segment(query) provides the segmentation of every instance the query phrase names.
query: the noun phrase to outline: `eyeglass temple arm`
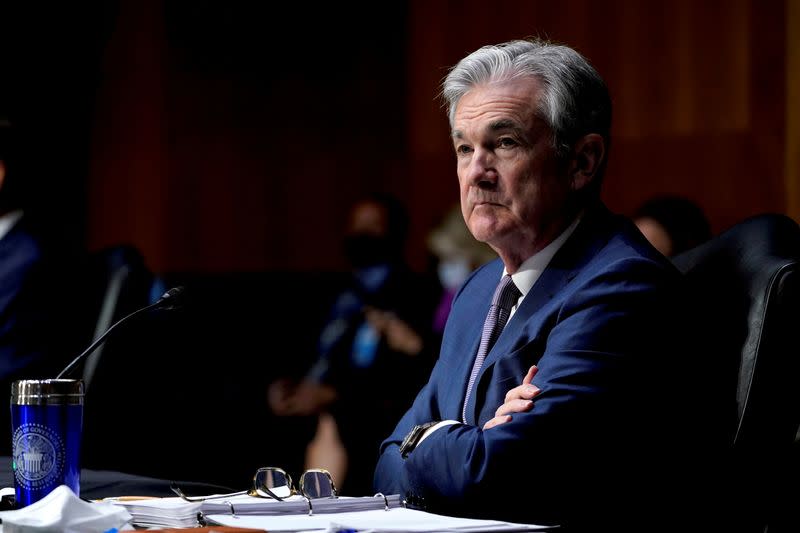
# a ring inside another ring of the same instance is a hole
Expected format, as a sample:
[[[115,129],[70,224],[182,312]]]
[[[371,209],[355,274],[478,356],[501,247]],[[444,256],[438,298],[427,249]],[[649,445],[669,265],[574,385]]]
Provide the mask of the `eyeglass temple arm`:
[[[235,496],[245,494],[248,492],[246,491],[240,491],[231,493],[209,496],[204,496],[192,497],[185,495],[180,487],[173,481],[170,485],[170,489],[178,496],[182,499],[189,502],[201,502],[208,499],[212,499],[219,498]]]
[[[284,501],[285,498],[279,496],[273,492],[268,487],[264,486],[256,490],[264,491],[265,492],[271,497],[277,500],[278,501]]]

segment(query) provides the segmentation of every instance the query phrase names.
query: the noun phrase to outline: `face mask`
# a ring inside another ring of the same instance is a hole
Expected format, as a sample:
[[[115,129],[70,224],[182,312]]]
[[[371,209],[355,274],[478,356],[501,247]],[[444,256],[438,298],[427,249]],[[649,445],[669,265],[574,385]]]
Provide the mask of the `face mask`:
[[[128,529],[124,526],[132,520],[131,514],[123,507],[106,503],[90,503],[80,499],[65,484],[57,487],[42,499],[24,508],[5,512],[2,517],[4,531],[25,531],[34,533],[39,532],[44,533],[54,531],[107,531],[119,529]]]
[[[348,236],[344,240],[344,252],[347,258],[354,267],[361,268],[388,262],[391,255],[390,245],[386,238],[367,234],[356,234]]]
[[[437,268],[438,277],[442,285],[445,289],[457,289],[469,275],[471,271],[468,261],[462,258],[458,258],[440,262]]]

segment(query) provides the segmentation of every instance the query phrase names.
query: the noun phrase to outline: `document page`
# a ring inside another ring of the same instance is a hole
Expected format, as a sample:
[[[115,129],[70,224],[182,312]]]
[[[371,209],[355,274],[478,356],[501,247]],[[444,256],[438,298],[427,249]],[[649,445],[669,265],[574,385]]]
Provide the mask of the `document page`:
[[[461,518],[434,514],[400,507],[387,510],[377,510],[323,514],[310,516],[305,515],[257,516],[205,515],[208,521],[217,525],[266,529],[272,533],[277,532],[319,531],[321,532],[353,529],[359,531],[394,533],[405,532],[501,532],[524,531],[545,531],[558,529],[551,526],[520,524],[498,521]]]

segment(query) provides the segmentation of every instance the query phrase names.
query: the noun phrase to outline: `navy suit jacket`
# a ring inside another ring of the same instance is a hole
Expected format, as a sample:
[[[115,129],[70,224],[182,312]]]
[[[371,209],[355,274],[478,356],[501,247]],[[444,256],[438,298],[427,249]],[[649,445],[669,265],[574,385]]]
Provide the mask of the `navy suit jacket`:
[[[599,205],[587,211],[572,236],[565,242],[517,309],[484,361],[467,407],[467,423],[448,426],[435,431],[404,460],[398,452],[399,443],[415,424],[445,419],[460,420],[465,390],[492,295],[504,269],[500,259],[479,268],[466,282],[455,299],[444,334],[440,355],[428,382],[389,438],[382,443],[375,475],[375,490],[403,495],[409,503],[436,512],[528,522],[570,524],[616,522],[620,515],[632,519],[634,509],[652,519],[653,503],[662,504],[665,491],[671,497],[672,480],[684,466],[685,431],[694,430],[674,393],[676,384],[687,383],[677,365],[670,365],[682,331],[673,308],[678,299],[681,278],[670,262],[652,248],[630,222]],[[534,363],[540,368],[533,381],[542,391],[530,412],[513,415],[513,421],[488,430],[481,429]]]
[[[7,379],[42,357],[42,343],[47,334],[38,328],[42,323],[42,309],[37,307],[40,302],[38,295],[42,287],[36,286],[42,281],[37,278],[41,268],[43,256],[39,242],[27,229],[20,219],[0,241],[0,380]]]

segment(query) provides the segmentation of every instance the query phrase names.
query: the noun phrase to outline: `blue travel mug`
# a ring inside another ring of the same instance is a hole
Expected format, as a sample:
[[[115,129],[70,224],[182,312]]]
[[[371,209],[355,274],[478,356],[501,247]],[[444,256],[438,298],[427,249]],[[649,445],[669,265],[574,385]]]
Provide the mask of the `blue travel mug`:
[[[41,499],[61,484],[67,485],[76,495],[80,496],[80,452],[83,415],[84,385],[82,380],[64,379],[47,379],[43,380],[20,380],[12,383],[11,392],[12,448],[12,466],[17,507],[21,508]]]

